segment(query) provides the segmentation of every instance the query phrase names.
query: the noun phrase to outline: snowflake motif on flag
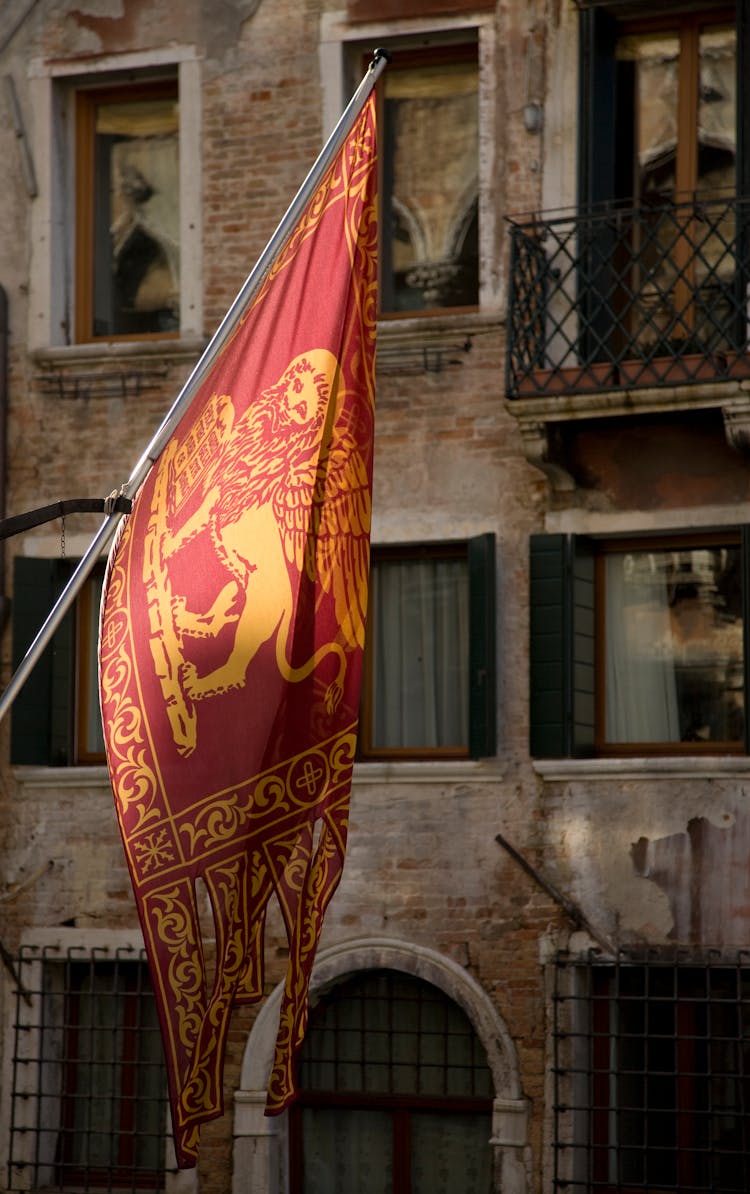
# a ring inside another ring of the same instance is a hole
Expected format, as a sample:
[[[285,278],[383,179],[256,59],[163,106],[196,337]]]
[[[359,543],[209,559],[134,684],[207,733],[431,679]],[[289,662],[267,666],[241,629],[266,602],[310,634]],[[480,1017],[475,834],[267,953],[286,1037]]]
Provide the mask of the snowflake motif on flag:
[[[157,869],[166,863],[174,861],[172,842],[168,838],[166,828],[157,832],[152,833],[140,841],[134,843],[135,850],[138,854],[144,875],[153,868]]]

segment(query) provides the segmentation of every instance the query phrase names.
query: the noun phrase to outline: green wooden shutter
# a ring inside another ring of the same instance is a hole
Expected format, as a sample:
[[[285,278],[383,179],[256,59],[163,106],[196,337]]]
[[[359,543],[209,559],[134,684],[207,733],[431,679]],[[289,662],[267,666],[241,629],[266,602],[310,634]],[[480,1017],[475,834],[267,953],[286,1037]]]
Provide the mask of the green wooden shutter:
[[[570,538],[569,563],[571,579],[571,598],[572,614],[570,666],[571,680],[571,736],[570,753],[575,756],[585,756],[593,753],[595,738],[595,687],[594,586],[594,552],[592,542],[585,537],[575,536]]]
[[[585,538],[557,534],[530,536],[530,632],[529,647],[530,667],[529,684],[530,752],[532,757],[551,758],[590,754],[594,744],[594,556],[591,544]]]
[[[741,597],[743,624],[744,693],[744,709],[745,753],[750,754],[750,526],[744,524],[741,528]]]
[[[529,646],[530,666],[529,685],[530,753],[532,757],[565,757],[569,752],[568,720],[566,715],[567,699],[566,631],[568,607],[566,573],[567,536],[558,535],[532,535],[530,542],[530,631]]]
[[[610,13],[587,10],[580,14],[579,94],[578,129],[578,174],[579,206],[584,211],[615,198],[618,188],[618,159],[633,162],[623,138],[629,128],[619,129],[617,121],[617,92],[615,62],[616,24]],[[616,256],[618,233],[610,222],[599,220],[581,222],[578,234],[579,261],[577,275],[580,330],[578,349],[580,362],[588,362],[606,358],[606,351],[612,331],[612,296],[617,284],[612,262]],[[632,113],[627,113],[627,120],[632,127]],[[627,188],[632,199],[632,178]]]
[[[738,196],[746,197],[750,195],[750,88],[750,9],[745,0],[738,0],[736,8],[737,43],[737,111],[736,184]],[[743,317],[746,296],[750,285],[750,223],[745,205],[740,205],[738,209],[735,258],[734,297],[737,315],[732,329],[736,346],[742,350],[746,344],[747,334],[746,323]]]
[[[70,612],[33,669],[15,700],[11,712],[11,762],[15,764],[66,765],[71,761],[72,721],[74,615]],[[73,568],[72,561],[15,557],[14,567],[13,616],[13,667],[17,668],[48,614]]]
[[[490,533],[468,540],[469,614],[469,751],[471,758],[487,757],[496,754],[496,592],[495,535]]]

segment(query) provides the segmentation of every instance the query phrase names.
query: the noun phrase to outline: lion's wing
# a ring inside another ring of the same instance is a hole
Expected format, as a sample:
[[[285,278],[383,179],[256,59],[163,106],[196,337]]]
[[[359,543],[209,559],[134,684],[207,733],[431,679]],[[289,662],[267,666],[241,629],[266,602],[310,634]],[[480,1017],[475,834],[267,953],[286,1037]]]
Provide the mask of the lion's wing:
[[[293,487],[285,494],[286,502],[278,508],[287,557],[306,572],[310,580],[317,580],[324,592],[333,594],[335,615],[343,638],[349,647],[363,646],[366,614],[371,502],[368,469],[349,431],[338,427],[328,452],[316,464],[309,462],[296,473]]]

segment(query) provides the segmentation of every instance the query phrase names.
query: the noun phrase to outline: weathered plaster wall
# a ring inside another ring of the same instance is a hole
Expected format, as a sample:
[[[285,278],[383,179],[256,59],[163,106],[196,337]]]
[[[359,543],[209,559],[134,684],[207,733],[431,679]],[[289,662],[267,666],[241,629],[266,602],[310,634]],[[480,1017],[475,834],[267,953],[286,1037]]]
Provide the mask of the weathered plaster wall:
[[[711,762],[672,770],[671,775],[646,761],[612,778],[610,767],[570,767],[579,776],[561,781],[560,768],[550,763],[544,799],[549,837],[560,849],[554,871],[560,887],[571,892],[591,921],[613,940],[634,943],[746,947],[748,936],[748,771],[738,762],[723,775],[709,776]]]
[[[746,945],[750,909],[747,796],[750,774],[725,767],[669,773],[656,767],[533,768],[527,748],[528,535],[541,529],[623,530],[702,521],[707,502],[725,518],[750,496],[746,462],[726,447],[716,415],[702,421],[577,428],[565,448],[578,488],[559,495],[524,457],[518,426],[503,404],[504,302],[507,279],[505,214],[572,202],[574,177],[575,5],[498,3],[483,60],[485,116],[495,123],[483,135],[491,186],[484,198],[483,269],[489,301],[480,319],[460,319],[442,333],[450,347],[441,372],[415,368],[401,328],[383,328],[378,382],[373,537],[375,543],[457,538],[494,530],[498,548],[498,760],[478,765],[360,766],[356,776],[347,867],[324,928],[325,950],[375,937],[437,951],[478,981],[504,1022],[518,1054],[520,1088],[529,1103],[530,1189],[541,1194],[548,1014],[540,952],[565,943],[570,925],[559,907],[494,841],[501,832],[614,942]],[[39,0],[7,44],[8,21],[0,13],[0,74],[12,73],[35,147],[28,81],[29,62],[94,61],[97,57],[195,44],[202,72],[203,333],[213,331],[282,214],[322,142],[324,91],[316,50],[322,27],[330,38],[345,22],[344,4],[293,1]],[[62,399],[39,381],[42,366],[25,352],[30,261],[29,204],[20,173],[15,133],[0,120],[0,282],[8,289],[11,314],[10,513],[79,494],[103,496],[124,479],[188,373],[193,358],[166,355],[139,395]],[[13,950],[28,928],[69,925],[132,929],[137,920],[104,774],[13,774],[7,764],[7,731],[0,726],[0,896],[4,896],[2,941]],[[205,1194],[227,1194],[232,1184],[230,1111],[206,1129],[198,1179]],[[525,52],[530,38],[542,49],[545,125],[541,135],[524,131]],[[237,1085],[254,1011],[243,1010],[235,1017],[226,1057],[227,1106]],[[283,977],[286,947],[277,915],[268,933],[268,990]],[[59,526],[14,541],[10,551],[59,554]],[[68,555],[82,549],[99,520],[80,519],[65,529]],[[2,643],[2,676],[9,675],[10,637]],[[7,1001],[10,983],[1,976],[0,999]]]

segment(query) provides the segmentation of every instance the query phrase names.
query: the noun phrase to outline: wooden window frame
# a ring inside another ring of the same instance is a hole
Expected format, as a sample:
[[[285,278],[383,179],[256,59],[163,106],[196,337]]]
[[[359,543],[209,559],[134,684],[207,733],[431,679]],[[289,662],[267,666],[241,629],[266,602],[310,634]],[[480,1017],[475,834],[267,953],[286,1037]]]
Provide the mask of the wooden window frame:
[[[530,536],[529,717],[529,752],[532,758],[659,757],[714,755],[750,755],[750,527],[745,525],[690,533],[683,530],[598,539],[583,534],[542,534]],[[603,742],[604,709],[602,696],[604,668],[602,557],[609,542],[624,551],[627,544],[647,549],[732,545],[739,547],[742,584],[744,689],[745,693],[744,741],[725,744],[713,742],[611,744]]]
[[[84,584],[77,599],[75,608],[76,624],[75,647],[75,686],[74,693],[75,715],[75,760],[76,764],[100,765],[106,762],[106,751],[89,751],[86,746],[87,725],[93,709],[99,710],[99,692],[92,689],[88,681],[92,670],[91,666],[97,652],[97,640],[90,632],[92,619],[99,614],[94,602],[94,589],[105,568],[102,563],[92,573]]]
[[[701,32],[709,26],[720,25],[734,25],[737,11],[731,5],[683,12],[668,11],[661,15],[617,22],[617,37],[643,34],[674,33],[678,36],[680,65],[678,81],[677,132],[675,167],[675,202],[690,198],[695,190],[697,178],[697,136],[698,120],[699,78],[699,44]],[[737,111],[737,125],[741,117]]]
[[[465,540],[409,544],[373,545],[371,549],[371,567],[381,561],[417,562],[421,560],[465,559],[467,569],[469,614],[468,673],[469,684],[468,707],[468,740],[466,744],[447,747],[376,747],[372,741],[375,634],[372,630],[366,637],[364,653],[358,751],[361,761],[464,759],[492,756],[496,750],[495,577],[495,539],[492,533]]]
[[[100,104],[125,99],[134,101],[170,97],[179,98],[178,79],[173,78],[92,88],[79,88],[75,94],[75,248],[74,337],[76,343],[88,343],[172,340],[179,338],[179,331],[96,335],[93,329],[94,305],[93,266],[96,248],[94,243],[95,169],[95,139],[96,109]]]
[[[605,738],[606,698],[605,663],[606,643],[606,590],[605,571],[607,558],[615,554],[667,550],[692,550],[704,547],[733,546],[742,554],[742,542],[739,532],[725,531],[677,536],[638,536],[597,541],[595,551],[595,582],[594,632],[595,654],[595,752],[600,757],[625,757],[703,755],[727,755],[744,753],[744,741],[674,742],[610,743]],[[745,691],[744,719],[747,723],[747,695]],[[743,638],[747,632],[747,627],[743,625]]]
[[[736,13],[731,7],[668,14],[618,24],[618,36],[674,32],[679,44],[679,58],[675,174],[673,201],[677,205],[691,201],[696,192],[698,177],[698,132],[700,65],[700,40],[702,31],[712,25],[734,25]],[[685,328],[694,329],[694,312],[692,298],[695,292],[696,261],[692,246],[696,243],[695,217],[686,214],[683,233],[676,239],[672,255],[675,267],[674,308],[681,313]],[[740,122],[740,110],[735,113],[735,129]]]
[[[422,747],[378,747],[372,743],[374,708],[374,682],[376,642],[374,632],[367,635],[363,663],[363,694],[359,737],[361,757],[367,761],[409,759],[455,759],[468,757],[469,752],[468,743],[464,746]],[[399,562],[405,564],[426,561],[468,560],[465,545],[454,543],[450,544],[425,544],[412,547],[401,545],[390,547],[372,547],[371,566],[373,572],[378,563]]]
[[[88,578],[77,598],[73,609],[68,611],[16,699],[11,715],[11,760],[13,764],[46,766],[101,765],[105,763],[105,752],[88,752],[82,748],[85,717],[97,697],[84,682],[96,643],[94,637],[83,633],[87,615],[92,613],[92,577]],[[13,617],[13,664],[17,667],[73,572],[75,561],[68,559],[16,557],[14,570]]]

